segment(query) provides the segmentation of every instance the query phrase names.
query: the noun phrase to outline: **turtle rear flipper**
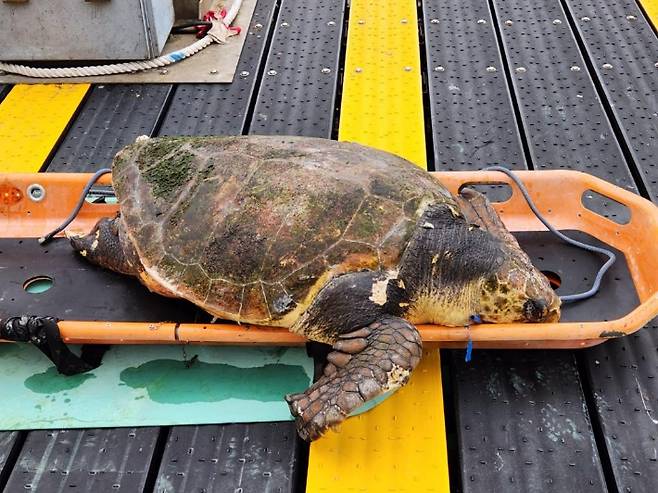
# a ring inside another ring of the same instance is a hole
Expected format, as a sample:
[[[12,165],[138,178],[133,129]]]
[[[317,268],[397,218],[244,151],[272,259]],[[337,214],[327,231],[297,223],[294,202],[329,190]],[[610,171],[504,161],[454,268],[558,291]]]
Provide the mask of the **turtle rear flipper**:
[[[419,363],[422,352],[422,343],[417,329],[404,319],[391,316],[386,316],[365,327],[350,333],[344,334],[333,344],[334,351],[328,355],[328,364],[322,377],[303,393],[285,396],[295,419],[298,433],[304,440],[314,440],[320,437],[328,428],[337,426],[354,411],[372,399],[384,393],[399,388],[407,382],[412,371]]]
[[[122,274],[138,276],[141,269],[141,263],[130,241],[126,238],[119,216],[112,218],[101,218],[88,235],[67,234],[73,249],[92,263]]]

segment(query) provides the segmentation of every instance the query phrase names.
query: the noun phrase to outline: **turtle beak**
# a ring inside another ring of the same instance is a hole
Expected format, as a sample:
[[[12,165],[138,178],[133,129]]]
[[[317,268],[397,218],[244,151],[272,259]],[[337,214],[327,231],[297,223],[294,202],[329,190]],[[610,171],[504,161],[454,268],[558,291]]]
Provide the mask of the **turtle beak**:
[[[545,323],[555,323],[559,322],[561,313],[560,308],[560,301],[559,297],[555,296],[553,303],[549,307],[548,313],[544,320]]]
[[[555,297],[557,302],[548,302],[542,299],[531,299],[525,302],[523,309],[524,316],[528,322],[539,323],[551,323],[558,322],[560,314],[559,307],[559,298]]]
[[[544,320],[544,323],[555,323],[559,322],[560,316],[560,312],[559,308],[557,309],[550,310],[547,316]]]

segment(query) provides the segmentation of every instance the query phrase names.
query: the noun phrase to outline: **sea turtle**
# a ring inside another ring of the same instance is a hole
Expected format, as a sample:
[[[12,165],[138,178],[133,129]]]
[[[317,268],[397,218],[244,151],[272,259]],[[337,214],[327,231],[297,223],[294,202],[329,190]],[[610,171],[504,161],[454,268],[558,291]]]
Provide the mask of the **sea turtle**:
[[[354,143],[299,137],[243,136],[238,137],[205,137],[141,138],[118,153],[113,163],[113,184],[120,207],[117,217],[101,219],[88,236],[70,236],[73,247],[91,262],[137,278],[151,290],[166,296],[186,298],[216,317],[246,323],[285,327],[310,339],[334,345],[322,377],[304,393],[286,396],[300,435],[312,441],[366,402],[405,383],[421,358],[421,340],[414,324],[469,325],[473,319],[496,323],[556,321],[559,316],[559,300],[542,274],[534,267],[483,196],[473,191],[454,197],[431,175],[400,157]]]

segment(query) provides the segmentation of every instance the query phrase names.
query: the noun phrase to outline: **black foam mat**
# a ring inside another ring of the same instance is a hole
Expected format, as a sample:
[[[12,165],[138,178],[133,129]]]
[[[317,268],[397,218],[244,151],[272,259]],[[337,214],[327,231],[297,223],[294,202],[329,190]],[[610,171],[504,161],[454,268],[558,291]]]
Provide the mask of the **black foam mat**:
[[[44,246],[39,245],[36,238],[12,239],[2,238],[0,242],[0,271],[4,280],[0,285],[0,315],[18,316],[23,314],[55,317],[66,320],[160,321],[191,322],[198,320],[208,320],[191,304],[181,300],[173,300],[151,293],[137,279],[112,272],[92,265],[74,251],[66,239],[59,238]],[[25,288],[27,282],[34,278],[46,276],[52,280],[52,288],[38,294],[27,292]]]
[[[207,322],[210,318],[187,301],[170,299],[152,293],[134,278],[115,273],[92,265],[73,251],[67,240],[57,239],[43,247],[33,238],[20,239],[0,239],[0,268],[6,281],[0,287],[0,295],[6,315],[28,315],[51,316],[68,320]],[[603,256],[582,250],[567,244],[548,232],[524,232],[515,234],[522,248],[528,253],[536,266],[561,280],[561,285],[557,290],[558,295],[585,291],[590,288],[597,271],[605,260]],[[620,318],[634,309],[639,303],[624,254],[614,249],[618,260],[604,278],[599,293],[589,300],[563,305],[562,321],[602,321]],[[28,293],[24,288],[29,280],[43,276],[53,279],[53,286],[41,294]],[[582,232],[566,231],[570,237],[600,246],[605,244]]]
[[[606,256],[586,251],[565,243],[550,232],[524,232],[515,234],[520,245],[529,255],[534,265],[552,277],[558,276],[562,284],[557,290],[558,295],[580,293],[589,290],[600,267],[608,260]],[[576,240],[609,249],[615,253],[617,260],[603,278],[599,292],[589,299],[572,303],[563,304],[561,321],[568,322],[602,321],[613,320],[623,317],[639,305],[639,299],[624,254],[588,234],[578,231],[564,231],[563,233]]]

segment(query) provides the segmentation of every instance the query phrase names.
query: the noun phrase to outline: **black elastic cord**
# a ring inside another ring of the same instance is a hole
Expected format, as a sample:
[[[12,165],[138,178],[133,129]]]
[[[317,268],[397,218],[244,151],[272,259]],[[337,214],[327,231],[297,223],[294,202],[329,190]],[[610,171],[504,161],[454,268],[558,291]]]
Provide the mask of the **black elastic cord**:
[[[83,190],[83,191],[75,208],[66,220],[62,224],[52,231],[42,237],[38,240],[41,245],[45,244],[52,240],[53,237],[65,229],[76,217],[84,204],[86,197],[93,186],[97,182],[99,178],[106,174],[111,173],[111,169],[105,168],[97,171],[90,179]]]
[[[171,32],[173,34],[181,34],[194,33],[189,29],[201,26],[211,27],[213,22],[198,20],[199,21],[190,20],[188,21],[184,21],[176,24],[172,27]]]
[[[71,351],[63,341],[56,319],[52,317],[21,316],[19,317],[11,317],[0,321],[0,339],[18,342],[30,342],[46,355],[54,364],[59,372],[68,376],[85,372],[96,368],[100,365],[103,355],[109,346],[93,345],[83,346],[79,357]]]
[[[573,239],[565,235],[553,227],[538,210],[536,207],[523,183],[513,171],[501,166],[486,167],[484,171],[498,171],[504,173],[514,181],[523,195],[531,210],[542,223],[554,234],[564,241],[572,245],[585,250],[605,255],[609,258],[598,271],[592,286],[588,291],[569,295],[560,296],[560,300],[564,303],[579,301],[592,297],[598,292],[603,277],[616,260],[616,255],[610,250],[585,243]]]

